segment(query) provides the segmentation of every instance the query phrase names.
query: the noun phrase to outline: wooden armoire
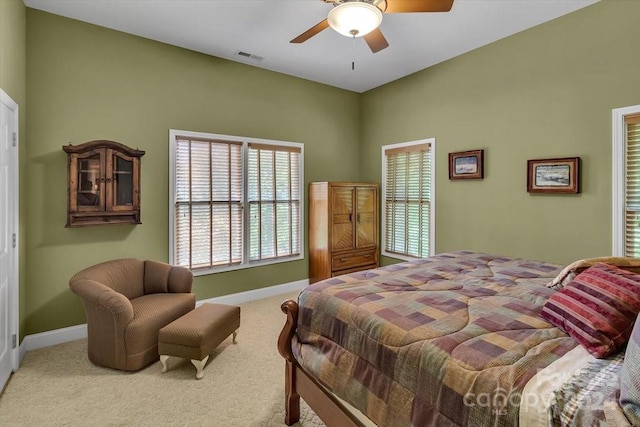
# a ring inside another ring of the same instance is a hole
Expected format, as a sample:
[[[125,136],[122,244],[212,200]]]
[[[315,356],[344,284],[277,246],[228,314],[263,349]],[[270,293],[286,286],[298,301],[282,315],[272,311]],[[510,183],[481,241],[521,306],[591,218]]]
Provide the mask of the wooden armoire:
[[[378,185],[374,183],[330,182],[312,182],[309,186],[309,267],[310,283],[342,274],[378,267],[379,263],[378,213],[379,209],[378,198]]]

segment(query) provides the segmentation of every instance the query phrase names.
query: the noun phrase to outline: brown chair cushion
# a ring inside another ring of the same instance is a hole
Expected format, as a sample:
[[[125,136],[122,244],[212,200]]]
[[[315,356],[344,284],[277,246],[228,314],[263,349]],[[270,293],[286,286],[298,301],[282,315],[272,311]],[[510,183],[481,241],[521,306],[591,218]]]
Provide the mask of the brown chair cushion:
[[[144,294],[146,295],[156,293],[164,293],[168,292],[168,280],[172,266],[167,264],[155,261],[148,260],[144,262]]]
[[[107,261],[87,268],[77,273],[70,279],[70,283],[74,282],[81,279],[90,279],[104,284],[115,291],[126,296],[129,300],[144,295],[143,283],[144,269],[144,261],[132,258]]]
[[[187,292],[191,292],[193,279],[193,274],[187,268],[179,267],[174,266],[171,270],[169,274],[168,285],[168,292],[179,293]]]
[[[128,326],[125,332],[125,341],[127,350],[127,354],[132,355],[146,351],[152,348],[156,348],[158,343],[158,331],[163,327],[190,311],[195,307],[195,294],[156,293],[144,296],[131,300],[135,315],[134,319]]]

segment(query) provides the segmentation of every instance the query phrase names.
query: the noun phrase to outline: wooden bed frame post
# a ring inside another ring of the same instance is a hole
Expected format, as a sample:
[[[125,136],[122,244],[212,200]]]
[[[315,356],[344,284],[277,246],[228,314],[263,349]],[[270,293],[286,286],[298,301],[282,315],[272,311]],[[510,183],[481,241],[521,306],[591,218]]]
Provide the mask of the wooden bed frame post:
[[[287,300],[281,304],[281,309],[287,316],[286,322],[279,336],[278,343],[278,349],[281,356],[286,359],[285,366],[285,424],[291,425],[299,421],[300,413],[300,397],[296,390],[296,364],[291,347],[291,342],[297,326],[298,306],[296,302],[291,300]]]
[[[300,415],[300,397],[296,390],[295,383],[296,385],[296,370],[295,366],[292,362],[286,361],[285,388],[285,422],[287,425],[291,425],[299,421]]]

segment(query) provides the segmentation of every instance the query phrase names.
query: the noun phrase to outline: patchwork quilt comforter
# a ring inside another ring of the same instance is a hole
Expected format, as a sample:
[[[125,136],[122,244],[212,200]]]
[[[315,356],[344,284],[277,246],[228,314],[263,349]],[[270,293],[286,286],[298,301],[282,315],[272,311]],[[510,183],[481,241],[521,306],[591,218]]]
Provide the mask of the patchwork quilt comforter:
[[[537,316],[541,307],[554,290],[545,287],[561,270],[560,266],[525,260],[464,251],[459,251],[377,269],[328,279],[309,286],[300,294],[297,332],[293,342],[293,352],[300,365],[315,376],[329,389],[355,407],[379,426],[517,426],[522,388],[535,374],[576,346],[576,341]]]

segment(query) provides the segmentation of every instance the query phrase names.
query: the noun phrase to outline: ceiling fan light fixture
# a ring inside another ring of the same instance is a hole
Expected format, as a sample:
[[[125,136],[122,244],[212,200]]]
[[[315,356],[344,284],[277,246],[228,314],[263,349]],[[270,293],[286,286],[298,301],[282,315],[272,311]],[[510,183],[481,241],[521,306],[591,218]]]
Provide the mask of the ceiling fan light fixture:
[[[342,35],[349,37],[362,37],[379,27],[382,21],[382,12],[376,7],[369,3],[358,1],[351,1],[335,6],[329,13],[327,19],[330,27]]]

